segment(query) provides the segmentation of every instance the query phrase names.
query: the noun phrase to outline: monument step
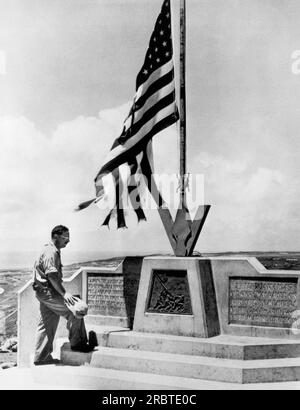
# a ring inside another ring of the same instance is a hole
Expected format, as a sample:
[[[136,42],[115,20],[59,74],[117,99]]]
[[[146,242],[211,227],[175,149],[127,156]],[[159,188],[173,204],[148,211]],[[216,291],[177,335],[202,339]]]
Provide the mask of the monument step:
[[[251,384],[240,384],[183,378],[174,376],[164,376],[154,375],[147,373],[120,371],[83,366],[74,368],[73,366],[60,366],[47,365],[38,367],[24,368],[20,368],[16,367],[0,372],[0,382],[1,390],[86,390],[134,390],[138,389],[153,390],[183,390],[187,389],[196,390],[291,390],[300,390],[300,382],[290,382]]]
[[[31,372],[34,382],[39,385],[64,386],[65,389],[69,387],[73,389],[106,390],[135,390],[139,389],[146,390],[186,390],[213,389],[221,388],[226,389],[232,384],[226,383],[222,386],[218,385],[214,382],[202,380],[186,378],[174,376],[169,376],[146,373],[93,367],[89,366],[83,366],[74,368],[74,366],[57,366],[50,365],[37,367]]]
[[[94,367],[116,370],[149,373],[158,375],[171,376],[175,375],[179,377],[219,381],[225,382],[229,381],[233,383],[258,383],[292,381],[300,381],[300,358],[258,360],[236,360],[187,355],[168,353],[164,353],[105,347],[99,347],[91,353],[87,353],[73,352],[67,342],[61,349],[61,360],[64,365],[87,365]]]
[[[122,332],[130,330],[126,327],[110,325],[96,325],[87,321],[85,321],[86,329],[88,334],[91,330],[92,331],[96,334],[97,340],[99,346],[107,346],[109,336],[113,334]]]
[[[292,340],[273,339],[253,337],[243,337],[227,335],[222,335],[209,338],[202,338],[178,336],[153,333],[146,333],[129,331],[110,333],[107,340],[107,346],[117,348],[172,353],[220,358],[243,360],[265,359],[288,358],[293,358],[300,357],[300,341]]]

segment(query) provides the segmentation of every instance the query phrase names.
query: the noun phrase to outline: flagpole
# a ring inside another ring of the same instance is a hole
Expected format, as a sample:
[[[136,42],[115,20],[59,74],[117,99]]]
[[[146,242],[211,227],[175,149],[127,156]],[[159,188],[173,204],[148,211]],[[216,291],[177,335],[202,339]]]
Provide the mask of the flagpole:
[[[186,163],[186,102],[185,79],[185,71],[186,49],[186,7],[185,0],[180,0],[180,201],[181,205],[185,205],[185,185]]]

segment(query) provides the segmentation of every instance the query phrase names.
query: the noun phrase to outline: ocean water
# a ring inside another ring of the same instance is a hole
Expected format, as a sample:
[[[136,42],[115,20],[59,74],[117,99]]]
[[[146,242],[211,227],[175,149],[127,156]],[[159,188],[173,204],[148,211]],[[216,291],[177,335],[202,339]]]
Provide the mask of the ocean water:
[[[31,251],[27,252],[0,252],[0,270],[30,269],[33,267],[33,264],[39,253]],[[120,255],[109,254],[98,251],[80,252],[62,251],[62,261],[63,265],[68,265],[74,263],[89,261],[107,259]]]

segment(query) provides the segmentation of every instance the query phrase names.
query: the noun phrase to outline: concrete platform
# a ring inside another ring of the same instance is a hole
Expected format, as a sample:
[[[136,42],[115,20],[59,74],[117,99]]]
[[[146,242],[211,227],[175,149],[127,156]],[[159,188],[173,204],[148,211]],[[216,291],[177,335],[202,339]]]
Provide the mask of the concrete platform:
[[[93,353],[85,353],[73,352],[70,348],[68,343],[62,346],[61,355],[62,364],[79,366],[88,365],[92,367],[113,370],[149,373],[162,376],[174,376],[192,379],[201,379],[225,382],[229,381],[233,383],[260,383],[290,381],[300,381],[300,358],[268,359],[263,360],[259,359],[253,360],[237,360],[168,353],[153,352],[127,349],[120,349],[100,346]]]
[[[202,338],[179,336],[151,333],[127,331],[123,332],[110,333],[107,339],[107,346],[116,348],[171,353],[212,357],[219,358],[245,360],[265,359],[286,358],[293,358],[300,357],[300,341],[276,339],[223,335],[207,338]]]

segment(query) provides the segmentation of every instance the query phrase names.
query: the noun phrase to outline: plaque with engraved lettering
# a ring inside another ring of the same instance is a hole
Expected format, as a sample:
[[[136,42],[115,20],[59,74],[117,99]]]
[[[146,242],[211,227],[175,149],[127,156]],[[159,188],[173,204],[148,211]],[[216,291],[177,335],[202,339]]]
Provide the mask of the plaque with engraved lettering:
[[[87,273],[87,302],[89,309],[89,314],[92,315],[117,316],[126,317],[127,314],[126,309],[124,295],[124,279],[123,275],[112,274],[99,274]]]
[[[190,299],[190,295],[187,278],[187,271],[183,270],[157,270],[152,270],[152,278],[150,295],[147,306],[147,312],[155,313],[176,314],[182,314],[191,315],[192,313]]]
[[[297,278],[240,278],[235,278],[231,277],[229,280],[229,323],[233,324],[254,325],[258,326],[275,327],[290,328],[294,320],[291,315],[297,308]]]

